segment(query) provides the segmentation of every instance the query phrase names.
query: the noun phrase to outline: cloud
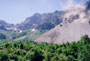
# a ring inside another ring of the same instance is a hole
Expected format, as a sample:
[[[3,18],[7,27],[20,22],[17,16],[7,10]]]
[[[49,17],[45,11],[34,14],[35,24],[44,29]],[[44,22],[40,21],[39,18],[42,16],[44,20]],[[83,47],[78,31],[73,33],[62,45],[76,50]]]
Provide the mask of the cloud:
[[[61,10],[65,10],[75,7],[79,6],[84,3],[85,3],[85,0],[40,0],[41,3],[47,5],[45,4],[49,5],[50,5],[50,4],[54,6],[54,4],[55,4],[59,5]],[[86,1],[87,1],[88,0],[86,0]],[[57,3],[56,4],[56,2],[57,2]]]
[[[69,9],[75,7],[76,7],[81,5],[83,0],[61,0],[60,3],[61,6],[63,10]]]

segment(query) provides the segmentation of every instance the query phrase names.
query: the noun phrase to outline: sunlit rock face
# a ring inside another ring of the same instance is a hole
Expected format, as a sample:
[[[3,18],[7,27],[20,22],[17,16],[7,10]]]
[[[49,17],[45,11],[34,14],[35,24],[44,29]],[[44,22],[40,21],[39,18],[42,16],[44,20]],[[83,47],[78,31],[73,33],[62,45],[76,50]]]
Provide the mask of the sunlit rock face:
[[[86,34],[90,37],[90,11],[89,9],[87,13],[86,11],[88,4],[87,5],[83,5],[83,6],[76,7],[73,9],[71,9],[67,10],[66,14],[64,15],[63,22],[59,25],[54,28],[48,32],[45,33],[36,39],[35,41],[40,42],[56,43],[60,43],[59,44],[68,42],[79,41],[82,36]]]

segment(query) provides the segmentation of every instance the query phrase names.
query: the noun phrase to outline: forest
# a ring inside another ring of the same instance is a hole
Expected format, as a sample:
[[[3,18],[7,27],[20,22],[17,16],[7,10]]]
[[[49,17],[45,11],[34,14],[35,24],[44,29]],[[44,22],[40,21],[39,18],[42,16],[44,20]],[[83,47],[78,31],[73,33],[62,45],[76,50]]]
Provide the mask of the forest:
[[[0,61],[89,61],[90,59],[90,37],[89,39],[88,35],[86,35],[82,37],[80,41],[69,43],[69,42],[61,44],[57,44],[45,43],[40,43],[29,40],[31,39],[26,39],[20,40],[16,42],[11,42],[1,43],[0,46]]]

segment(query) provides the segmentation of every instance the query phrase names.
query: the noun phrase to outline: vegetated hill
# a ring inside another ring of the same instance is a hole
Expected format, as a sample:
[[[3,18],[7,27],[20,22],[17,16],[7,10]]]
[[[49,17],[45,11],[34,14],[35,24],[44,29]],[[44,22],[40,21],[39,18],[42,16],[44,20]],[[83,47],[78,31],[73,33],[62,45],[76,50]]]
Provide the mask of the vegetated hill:
[[[29,30],[26,36],[28,38],[32,40],[34,40],[41,35],[46,32],[48,31],[46,30],[41,30],[43,31],[38,30],[32,31],[33,30]]]
[[[27,30],[26,30],[20,33],[12,33],[11,35],[13,42],[16,42],[20,40],[27,39],[34,41],[32,40],[34,40],[41,35],[46,32],[48,31],[46,30],[41,30],[43,31],[38,30],[34,30],[31,29]]]
[[[57,25],[61,23],[63,18],[63,15],[66,13],[63,11],[56,11],[52,13],[48,13],[42,14],[37,13],[30,17],[28,17],[25,21],[20,24],[15,25],[4,22],[6,21],[1,20],[0,23],[0,30],[4,31],[2,30],[4,30],[5,33],[5,30],[7,34],[8,33],[10,35],[11,39],[16,39],[14,40],[21,39],[24,37],[25,39],[27,37],[31,39],[32,40],[33,40],[38,37],[47,30],[49,30],[53,28]],[[22,35],[24,32],[28,34]],[[32,32],[33,28],[35,31]]]
[[[0,43],[5,43],[3,42],[11,41],[12,36],[11,38],[11,32],[9,32],[5,30],[0,30]]]
[[[24,36],[28,33],[26,32],[24,32],[24,31],[20,33],[12,30],[12,31],[5,29],[7,30],[0,29],[0,43],[11,41],[13,41],[13,40]]]
[[[56,11],[52,13],[48,13],[42,14],[37,13],[32,16],[27,18],[25,21],[20,24],[18,24],[15,26],[19,29],[24,30],[31,29],[35,28],[41,30],[49,30],[53,28],[57,25],[61,23],[62,21],[63,16],[65,12],[63,11]]]
[[[67,12],[64,16],[63,22],[57,26],[53,29],[52,29],[49,31],[45,33],[36,39],[35,41],[40,42],[57,43],[63,43],[75,41],[80,40],[81,37],[86,34],[89,35],[90,38],[90,10],[87,11],[87,6],[88,8],[90,7],[89,5],[89,7],[88,6],[90,3],[89,3],[86,5],[84,5],[73,8],[75,9],[72,8],[68,10],[67,11]]]

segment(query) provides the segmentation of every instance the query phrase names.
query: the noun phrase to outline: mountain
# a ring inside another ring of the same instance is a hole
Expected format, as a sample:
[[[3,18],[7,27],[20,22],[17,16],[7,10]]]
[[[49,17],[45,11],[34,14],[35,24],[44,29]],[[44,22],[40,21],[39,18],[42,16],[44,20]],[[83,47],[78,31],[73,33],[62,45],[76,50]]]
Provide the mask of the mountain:
[[[10,30],[8,29],[14,27],[14,25],[12,24],[7,23],[3,20],[0,20],[0,30]]]
[[[16,28],[20,30],[24,30],[33,29],[44,30],[48,30],[52,29],[56,26],[63,22],[64,15],[69,11],[71,10],[61,11],[57,11],[57,10],[54,12],[50,13],[46,13],[42,14],[36,13],[30,17],[26,18],[22,23],[16,25]],[[86,12],[89,10],[90,10],[90,1],[89,1],[83,6],[87,6],[86,9],[85,13]],[[77,9],[71,9],[72,11],[70,12],[75,11],[80,9],[81,11],[82,9],[83,8],[78,8],[77,6]],[[79,15],[78,14],[75,16],[72,15],[71,17],[73,17],[73,19],[77,18]],[[70,22],[72,21],[74,20],[70,20]]]
[[[80,6],[76,6],[78,7],[72,8],[67,10],[62,21],[64,21],[58,25],[54,28],[40,36],[41,37],[36,38],[36,40],[34,41],[41,42],[56,43],[63,43],[76,41],[80,40],[81,37],[86,34],[90,37],[90,10],[87,11],[87,7],[90,8],[89,4],[90,6],[90,4],[90,0],[87,4]]]
[[[86,9],[87,11],[90,10],[90,0],[85,4],[87,5]]]
[[[87,2],[87,3],[81,6],[79,6],[72,8],[69,9],[64,11],[56,11],[51,13],[47,13],[41,14],[37,13],[30,17],[26,18],[26,20],[19,24],[13,25],[14,24],[10,24],[2,20],[0,20],[0,30],[3,30],[4,30],[4,32],[3,31],[1,33],[3,32],[4,33],[6,34],[8,33],[9,33],[8,36],[9,34],[10,39],[16,39],[14,40],[19,39],[26,38],[26,37],[36,41],[39,42],[57,43],[63,43],[75,41],[79,40],[80,38],[81,37],[86,34],[88,34],[90,37],[90,30],[89,32],[90,28],[90,1]],[[5,31],[7,32],[5,33]]]
[[[57,25],[61,23],[62,21],[63,16],[65,12],[63,11],[56,11],[52,13],[48,13],[42,14],[37,13],[32,16],[27,18],[25,21],[20,24],[18,24],[16,25],[17,29],[24,30],[31,29],[36,28],[34,29],[45,30],[49,30],[53,28]]]

